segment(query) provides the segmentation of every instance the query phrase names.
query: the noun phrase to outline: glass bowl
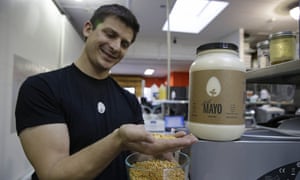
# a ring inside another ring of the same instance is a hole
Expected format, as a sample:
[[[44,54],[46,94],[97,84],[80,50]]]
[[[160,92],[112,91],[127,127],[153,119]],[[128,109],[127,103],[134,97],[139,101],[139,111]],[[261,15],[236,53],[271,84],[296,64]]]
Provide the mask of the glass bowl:
[[[129,179],[132,180],[188,180],[189,169],[190,161],[190,157],[186,154],[180,151],[173,153],[168,153],[161,155],[157,156],[147,155],[136,152],[129,155],[125,160],[126,165]]]

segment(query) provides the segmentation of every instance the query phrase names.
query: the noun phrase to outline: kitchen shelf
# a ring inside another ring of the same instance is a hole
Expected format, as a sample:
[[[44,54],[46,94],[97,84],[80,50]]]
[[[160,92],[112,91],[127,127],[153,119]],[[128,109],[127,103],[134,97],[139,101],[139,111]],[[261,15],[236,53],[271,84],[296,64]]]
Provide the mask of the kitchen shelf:
[[[269,105],[275,105],[273,106],[280,105],[291,105],[295,102],[291,101],[279,101],[281,102],[275,101],[269,101],[267,102],[246,102],[244,103],[248,106],[254,106]]]
[[[294,61],[290,61],[274,65],[272,65],[268,67],[255,70],[251,70],[246,73],[246,82],[249,83],[257,83],[278,84],[300,84],[300,60],[292,60]]]

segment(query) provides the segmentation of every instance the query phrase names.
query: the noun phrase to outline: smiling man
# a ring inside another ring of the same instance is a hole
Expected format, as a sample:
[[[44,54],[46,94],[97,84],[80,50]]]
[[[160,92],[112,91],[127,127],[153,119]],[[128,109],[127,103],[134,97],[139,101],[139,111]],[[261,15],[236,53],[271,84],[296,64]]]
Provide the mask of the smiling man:
[[[94,179],[101,180],[116,179],[120,180],[128,178],[124,161],[129,152],[135,151],[147,154],[158,154],[177,150],[192,144],[198,140],[192,135],[188,135],[183,132],[178,132],[173,140],[158,141],[144,128],[141,108],[135,96],[122,88],[109,76],[109,72],[112,67],[121,61],[130,46],[134,41],[139,30],[139,25],[134,15],[125,7],[114,4],[102,6],[96,10],[90,21],[86,22],[83,27],[83,34],[86,39],[85,45],[80,56],[73,64],[57,70],[29,77],[22,85],[20,89],[16,107],[16,120],[17,130],[25,153],[35,170],[32,179],[52,180],[57,179],[73,180],[80,179]]]

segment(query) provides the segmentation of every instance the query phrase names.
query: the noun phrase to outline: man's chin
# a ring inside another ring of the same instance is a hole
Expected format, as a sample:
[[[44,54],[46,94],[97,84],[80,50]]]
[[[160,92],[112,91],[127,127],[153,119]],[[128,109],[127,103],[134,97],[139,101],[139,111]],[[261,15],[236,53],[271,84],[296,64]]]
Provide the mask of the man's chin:
[[[117,63],[113,62],[115,63],[105,63],[103,67],[108,70],[109,70],[114,67]]]
[[[103,70],[105,70],[110,71],[112,67],[113,68],[118,62],[112,61],[107,61],[103,60],[105,61],[99,62],[101,65]]]

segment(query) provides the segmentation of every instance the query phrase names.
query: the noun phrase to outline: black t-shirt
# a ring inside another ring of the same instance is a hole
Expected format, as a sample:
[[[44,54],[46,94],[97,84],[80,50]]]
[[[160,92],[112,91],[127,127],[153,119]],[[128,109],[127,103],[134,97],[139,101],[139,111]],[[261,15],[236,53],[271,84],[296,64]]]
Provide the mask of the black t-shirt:
[[[26,128],[44,124],[59,123],[63,123],[67,124],[70,140],[70,154],[74,153],[104,137],[122,125],[127,123],[142,124],[143,120],[140,106],[135,96],[122,88],[110,77],[102,80],[98,80],[90,77],[81,72],[74,64],[64,68],[50,72],[44,73],[30,77],[23,83],[20,89],[15,112],[16,118],[16,126],[18,134]],[[112,179],[127,179],[126,170],[124,161],[128,152],[122,152],[96,179],[101,179],[105,180]]]

